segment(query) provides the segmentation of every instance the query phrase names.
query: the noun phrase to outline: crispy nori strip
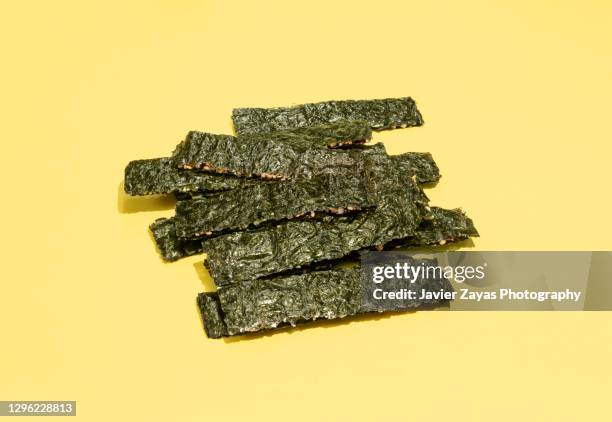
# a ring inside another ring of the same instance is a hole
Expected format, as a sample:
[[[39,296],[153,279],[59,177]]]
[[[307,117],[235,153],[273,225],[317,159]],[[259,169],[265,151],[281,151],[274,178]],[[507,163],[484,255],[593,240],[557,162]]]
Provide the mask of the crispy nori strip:
[[[319,178],[305,181],[277,182],[261,182],[245,189],[216,192],[192,192],[185,194],[175,194],[178,200],[175,220],[177,235],[184,238],[202,237],[225,231],[235,231],[255,226],[267,221],[278,221],[314,212],[329,212],[337,214],[367,207],[371,205],[360,177],[356,177],[360,166],[352,174],[336,175],[325,175]],[[438,169],[430,153],[407,153],[390,157],[396,162],[407,177],[415,176],[418,183],[433,182],[439,179]],[[385,153],[382,143],[374,147],[364,151],[364,154],[377,153]]]
[[[214,233],[226,231],[235,231],[258,225],[264,222],[284,220],[299,217],[307,213],[328,212],[339,214],[363,208],[371,205],[364,183],[356,173],[355,175],[338,176],[328,175],[311,180],[279,182],[255,185],[249,188],[224,192],[210,198],[205,197],[177,203],[175,220],[177,237],[190,238],[209,236]]]
[[[175,192],[204,191],[218,191],[236,188],[243,185],[244,181],[236,177],[181,170],[173,166],[170,158],[157,158],[153,159],[136,160],[129,163],[125,170],[124,188],[126,193],[130,195],[139,195],[162,194]]]
[[[203,322],[207,337],[212,338],[219,338],[228,335],[227,328],[224,321],[224,317],[219,300],[219,297],[217,293],[200,293],[197,298],[197,302]]]
[[[276,277],[264,280],[246,280],[240,283],[218,289],[218,295],[228,335],[235,335],[243,333],[275,328],[287,324],[295,325],[300,322],[322,318],[331,319],[341,318],[359,313],[362,301],[361,280],[361,272],[357,269],[344,270],[317,271],[296,275]]]
[[[368,122],[372,129],[377,130],[391,129],[399,127],[418,126],[423,125],[423,119],[415,104],[414,100],[409,97],[371,100],[358,100],[330,101],[305,104],[291,107],[269,108],[238,108],[233,110],[232,115],[235,130],[238,135],[284,130],[340,121],[362,120]]]
[[[428,213],[427,200],[422,191],[411,178],[407,178],[395,163],[386,155],[372,154],[367,157],[371,164],[363,166],[369,175],[366,179],[371,200],[377,204],[375,208],[366,210],[354,215],[343,217],[327,217],[317,221],[292,221],[272,227],[223,235],[203,242],[203,247],[208,256],[205,263],[218,286],[245,280],[258,278],[300,267],[308,263],[338,258],[365,247],[383,244],[413,235],[422,219]]]
[[[197,254],[202,252],[202,246],[200,241],[180,239],[176,236],[174,218],[161,218],[154,221],[149,227],[155,240],[157,246],[164,260],[169,261],[174,261],[181,258]]]
[[[312,148],[313,146],[335,148],[364,143],[372,139],[372,131],[369,125],[366,121],[340,121],[340,122],[297,128],[266,133],[256,133],[242,136],[238,136],[238,140],[246,139],[249,140],[258,140],[266,142],[281,142],[304,148]]]
[[[207,172],[228,173],[244,177],[256,176],[266,179],[283,179],[310,178],[328,172],[332,172],[341,167],[349,168],[355,164],[355,159],[349,151],[329,149],[325,146],[314,146],[308,141],[305,146],[297,142],[289,142],[279,141],[265,136],[247,137],[239,139],[228,135],[220,135],[191,131],[183,142],[179,144],[173,154],[173,164],[179,168],[203,170]]]
[[[440,174],[439,169],[430,153],[410,152],[393,156],[392,157],[406,174],[415,175],[417,183],[432,183],[437,182],[440,178]]]
[[[450,210],[437,207],[431,207],[431,214],[432,218],[422,221],[415,235],[406,239],[401,240],[398,244],[411,246],[430,245],[442,245],[467,239],[470,237],[478,237],[479,234],[474,225],[472,220],[460,209],[456,209]]]
[[[360,268],[314,271],[296,275],[282,276],[267,279],[249,280],[219,288],[217,293],[220,309],[212,317],[204,315],[205,322],[210,319],[213,327],[217,328],[220,314],[224,324],[212,337],[206,329],[207,337],[218,338],[218,333],[225,329],[227,335],[236,335],[263,330],[272,329],[289,324],[294,325],[318,319],[337,319],[362,313],[394,311],[413,309],[423,305],[434,305],[445,301],[434,299],[407,299],[395,304],[383,303],[381,308],[374,309],[364,301],[364,284]],[[431,291],[445,290],[452,293],[453,289],[447,279],[437,278],[418,279],[408,289],[418,292],[425,288]],[[212,313],[207,308],[203,308],[201,303],[208,303],[208,293],[201,293],[197,298],[203,313]]]
[[[459,209],[449,210],[431,206],[430,211],[431,215],[430,219],[422,221],[414,235],[409,237],[388,242],[384,246],[385,250],[399,247],[410,246],[442,245],[459,241],[479,235],[473,224],[472,220]],[[173,260],[197,254],[202,253],[202,244],[199,240],[178,238],[174,228],[175,217],[167,219],[163,218],[155,221],[151,227],[157,246],[165,260]]]

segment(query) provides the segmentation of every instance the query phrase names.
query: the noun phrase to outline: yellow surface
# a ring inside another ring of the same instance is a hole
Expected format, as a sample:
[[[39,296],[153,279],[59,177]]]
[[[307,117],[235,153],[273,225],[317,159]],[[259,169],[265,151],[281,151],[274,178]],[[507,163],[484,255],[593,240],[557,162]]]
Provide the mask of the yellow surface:
[[[521,1],[393,2],[275,1],[144,1],[4,2],[0,15],[0,86],[2,206],[2,291],[0,295],[0,400],[78,400],[78,419],[90,421],[131,420],[161,421],[244,420],[365,421],[390,420],[610,420],[612,313],[467,313],[427,312],[316,327],[236,342],[206,340],[193,300],[208,282],[198,267],[200,256],[165,265],[157,255],[146,228],[153,219],[173,213],[169,201],[125,202],[118,190],[127,161],[167,155],[189,129],[231,132],[230,112],[234,106],[274,106],[319,100],[413,95],[427,121],[424,127],[376,134],[391,153],[431,150],[444,175],[437,188],[427,191],[435,205],[461,206],[473,217],[482,235],[474,244],[479,249],[612,249],[610,181],[612,70],[612,3],[605,1]],[[146,207],[153,211],[121,213]]]

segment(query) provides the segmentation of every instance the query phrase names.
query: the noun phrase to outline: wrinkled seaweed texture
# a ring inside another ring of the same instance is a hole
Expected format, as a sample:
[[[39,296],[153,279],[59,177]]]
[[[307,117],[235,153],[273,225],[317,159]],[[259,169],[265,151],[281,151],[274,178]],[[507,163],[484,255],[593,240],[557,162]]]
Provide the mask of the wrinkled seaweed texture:
[[[179,192],[202,191],[217,191],[237,188],[244,184],[242,180],[236,177],[182,170],[173,166],[170,158],[136,160],[129,163],[125,170],[124,188],[126,193],[134,196]]]
[[[174,261],[181,258],[197,254],[202,252],[202,246],[200,241],[179,239],[176,235],[174,218],[161,218],[154,221],[149,227],[152,233],[159,251],[163,259],[167,261]]]
[[[290,107],[268,108],[238,108],[233,110],[232,117],[236,133],[240,135],[298,128],[340,121],[348,121],[359,120],[368,122],[371,128],[375,130],[393,129],[398,127],[419,126],[423,124],[423,119],[413,99],[409,97],[371,100],[355,100],[331,101],[312,103]]]
[[[450,210],[437,207],[431,207],[431,218],[422,221],[417,231],[413,236],[403,239],[398,242],[398,246],[440,245],[444,245],[448,243],[464,240],[470,237],[478,237],[479,234],[474,225],[472,220],[460,209],[454,209]]]
[[[361,300],[360,272],[356,270],[331,270],[333,271],[312,272],[299,275],[280,277],[264,280],[246,281],[218,290],[221,307],[225,316],[224,320],[229,335],[275,328],[286,323],[294,325],[299,322],[322,318],[333,319],[355,314],[360,310]]]
[[[237,187],[219,190],[198,190],[187,192],[172,192],[177,201],[186,201],[194,199],[208,198],[211,199],[230,191],[235,191],[257,185],[277,183],[277,181],[254,178],[238,178],[240,182]],[[227,176],[228,179],[237,179],[233,176]],[[226,176],[214,175],[223,178]]]
[[[228,335],[227,328],[223,319],[223,314],[217,293],[200,293],[197,298],[197,302],[200,312],[207,337],[212,338],[219,338]]]
[[[471,237],[478,237],[479,234],[472,221],[464,212],[459,209],[450,210],[437,207],[430,207],[429,219],[422,220],[414,235],[404,238],[394,240],[385,244],[383,249],[390,250],[400,247],[411,246],[440,246],[465,240]],[[166,260],[174,260],[184,257],[202,253],[202,245],[198,240],[178,238],[174,230],[174,218],[162,219],[164,230],[153,230],[156,242],[160,251]],[[315,264],[306,268],[308,269],[317,268]],[[327,268],[330,266],[323,264],[321,268]],[[319,261],[321,265],[327,261]]]
[[[310,263],[343,257],[353,251],[376,245],[382,245],[392,240],[413,236],[421,220],[428,212],[427,199],[414,181],[403,173],[387,155],[372,154],[367,156],[370,161],[364,168],[366,184],[370,198],[377,206],[354,215],[342,217],[327,217],[317,221],[292,221],[272,227],[228,234],[203,241],[203,249],[209,255],[205,263],[218,286],[246,280],[258,278],[300,267]]]
[[[199,169],[207,172],[228,173],[244,177],[249,177],[253,176],[274,179],[287,179],[310,178],[326,173],[337,171],[340,167],[349,168],[355,164],[355,160],[350,151],[335,149],[329,149],[325,146],[314,146],[309,142],[303,145],[298,142],[289,142],[279,141],[266,136],[246,137],[240,139],[227,135],[218,135],[192,131],[187,136],[185,140],[178,145],[173,154],[173,166],[184,169]]]
[[[258,225],[263,222],[276,221],[298,217],[308,213],[327,212],[342,214],[347,211],[360,209],[369,206],[368,196],[364,185],[358,174],[350,176],[335,176],[329,175],[305,181],[293,181],[262,184],[243,189],[224,192],[211,198],[205,197],[176,203],[176,232],[179,237],[188,238],[207,236],[217,232],[239,230]]]
[[[372,131],[368,123],[364,121],[343,121],[330,124],[317,125],[306,127],[267,133],[256,133],[240,136],[238,136],[238,140],[257,140],[267,142],[280,142],[303,148],[304,149],[315,147],[326,147],[333,148],[350,145],[363,143],[371,139],[372,135]]]
[[[437,182],[440,178],[440,174],[439,169],[430,153],[410,152],[398,155],[392,157],[397,163],[402,171],[411,176],[416,176],[416,181],[419,183],[432,183]]]
[[[210,235],[217,232],[229,232],[256,226],[266,221],[278,221],[303,215],[310,212],[330,212],[338,214],[372,205],[367,196],[359,172],[361,166],[357,166],[352,174],[346,173],[341,176],[328,174],[316,179],[297,182],[269,182],[261,181],[241,190],[236,189],[218,192],[195,192],[174,194],[179,201],[177,205],[176,228],[178,237],[189,238]],[[391,157],[407,177],[415,176],[418,183],[435,182],[439,177],[438,169],[430,153],[407,153]],[[385,153],[382,143],[364,151],[363,154]],[[243,179],[253,182],[259,179]]]
[[[206,328],[208,320],[210,327],[205,329],[208,337],[217,338],[221,335],[236,335],[281,327],[289,324],[293,326],[310,321],[321,319],[337,319],[362,313],[396,311],[413,309],[423,305],[433,305],[444,302],[438,299],[421,299],[417,298],[398,301],[382,301],[378,303],[365,297],[369,293],[371,281],[358,266],[357,268],[314,271],[301,274],[280,276],[267,279],[251,280],[219,288],[216,294],[219,301],[213,303],[212,294],[200,294],[198,300]],[[454,291],[447,279],[420,278],[405,287],[416,292],[425,289],[432,291]]]

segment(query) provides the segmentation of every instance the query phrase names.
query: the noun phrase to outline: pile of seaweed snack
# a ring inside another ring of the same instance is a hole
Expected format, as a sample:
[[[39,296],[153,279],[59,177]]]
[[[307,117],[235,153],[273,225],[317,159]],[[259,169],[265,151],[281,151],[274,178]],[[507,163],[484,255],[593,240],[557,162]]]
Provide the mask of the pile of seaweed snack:
[[[478,235],[471,220],[459,209],[451,210],[430,206],[421,186],[440,179],[438,168],[429,153],[387,154],[383,144],[368,144],[374,131],[420,126],[423,121],[414,101],[409,97],[377,100],[331,101],[279,108],[241,108],[233,110],[234,136],[191,131],[169,157],[131,161],[125,171],[125,192],[130,195],[173,194],[177,199],[175,216],[156,220],[149,226],[163,259],[169,261],[206,252],[205,264],[218,290],[200,294],[197,298],[206,333],[211,338],[237,335],[320,319],[334,319],[373,311],[363,303],[359,267],[343,265],[343,260],[363,250],[374,249],[380,250],[405,246],[442,245]],[[418,299],[402,303],[403,309],[415,308],[426,304]]]

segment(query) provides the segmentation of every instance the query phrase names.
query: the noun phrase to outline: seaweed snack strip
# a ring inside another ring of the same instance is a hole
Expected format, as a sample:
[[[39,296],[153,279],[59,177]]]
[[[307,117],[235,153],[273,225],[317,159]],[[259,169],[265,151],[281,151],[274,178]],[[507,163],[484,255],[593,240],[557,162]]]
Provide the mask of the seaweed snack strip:
[[[271,221],[277,221],[301,217],[307,214],[313,217],[320,212],[338,214],[348,213],[371,205],[364,184],[358,175],[346,176],[327,175],[322,177],[303,181],[291,181],[261,184],[248,188],[223,192],[211,198],[201,198],[177,202],[175,219],[177,236],[183,238],[191,238],[211,236],[216,233],[241,230]]]
[[[173,218],[161,218],[156,220],[149,226],[156,244],[163,259],[167,261],[174,261],[181,258],[201,253],[202,251],[202,246],[200,241],[187,239],[179,239],[176,235],[174,220]]]
[[[200,243],[191,238],[191,233],[186,230],[199,231],[211,231],[210,235],[217,234],[236,226],[239,220],[244,224],[269,221],[275,217],[263,212],[261,207],[257,209],[252,201],[262,201],[265,197],[274,209],[275,215],[281,218],[279,213],[295,204],[294,200],[281,202],[286,198],[292,197],[310,210],[323,203],[316,201],[317,197],[323,201],[334,201],[331,197],[337,197],[340,205],[328,211],[338,214],[353,211],[356,207],[345,204],[349,202],[341,190],[332,189],[333,184],[329,184],[324,188],[315,192],[310,189],[311,196],[260,195],[253,192],[254,187],[220,192],[206,192],[174,193],[177,197],[177,216],[161,220],[163,224],[156,222],[151,227],[155,240],[164,259],[174,260],[203,252]],[[449,232],[442,231],[438,235],[438,241],[444,239],[450,243],[455,236],[460,240],[474,233],[473,225],[461,225],[461,214],[447,210],[441,210],[434,207],[433,211],[453,213],[458,219],[455,225],[447,225]],[[422,240],[422,244],[427,244],[426,240],[433,235],[429,232],[435,227],[428,221],[423,221],[419,227],[417,234]],[[275,192],[283,192],[283,182],[259,182],[257,189],[266,192],[263,186],[275,187]],[[397,241],[400,246],[408,244],[421,244],[417,237]],[[353,198],[361,197],[364,187],[354,184]],[[189,209],[194,209],[193,213],[180,224],[185,231],[177,229],[178,220],[191,213]],[[364,154],[384,153],[382,146],[368,150]],[[417,173],[418,181],[428,177],[426,168],[424,173]],[[296,217],[299,213],[286,212],[285,218]],[[334,178],[336,182],[342,185],[349,180]],[[394,160],[404,156],[409,157],[410,153],[399,156],[390,156]],[[218,231],[210,228],[216,220]],[[367,206],[372,206],[366,196]],[[412,175],[410,170],[403,177]],[[420,234],[421,230],[425,230],[428,234]],[[461,233],[461,227],[466,227],[465,231]],[[163,229],[155,229],[160,224]],[[367,207],[364,202],[360,208]],[[414,168],[417,172],[424,169]]]
[[[277,187],[274,181],[267,182],[257,179],[244,179],[244,190],[174,192],[177,201],[187,201],[183,204],[177,202],[177,216],[186,219],[180,222],[180,227],[194,227],[194,231],[203,232],[209,231],[213,232],[223,230],[227,227],[222,222],[220,227],[216,229],[207,228],[205,225],[213,223],[217,218],[225,218],[229,222],[234,218],[247,223],[240,226],[244,229],[270,219],[280,220],[285,218],[296,217],[308,211],[321,211],[321,201],[328,203],[327,211],[340,214],[345,211],[352,211],[350,201],[341,195],[350,186],[349,181],[354,182],[354,176],[348,174],[344,180],[333,175],[325,175],[319,180],[302,182],[303,186],[288,183]],[[440,177],[438,168],[430,153],[409,152],[405,154],[390,156],[398,164],[407,177],[415,176],[418,183],[436,182]],[[259,217],[246,216],[256,213],[256,206],[250,202],[255,200],[262,201],[264,207],[275,209],[274,213],[268,217],[262,217],[268,214],[265,210],[258,213]],[[309,208],[299,212],[284,212],[283,218],[283,209],[294,207],[309,207],[304,204],[313,204],[314,208]],[[360,195],[361,189],[357,182],[348,194]],[[179,237],[191,237],[196,236],[179,230]],[[313,191],[310,187],[315,187],[320,183],[320,189]],[[266,188],[252,185],[272,185]],[[334,206],[334,198],[338,198],[339,202]],[[280,192],[288,190],[286,195]],[[230,212],[237,215],[225,215]],[[336,184],[330,182],[332,177]],[[299,193],[304,188],[304,194]]]
[[[441,178],[439,169],[430,153],[409,152],[403,154],[391,156],[406,174],[412,176],[416,176],[416,181],[419,183],[432,183],[436,182]]]
[[[430,207],[431,218],[422,220],[414,235],[386,243],[383,248],[387,249],[409,246],[443,245],[464,240],[479,235],[473,224],[472,220],[459,209],[450,210],[437,207]],[[199,240],[179,238],[176,234],[175,227],[175,217],[157,219],[150,227],[159,250],[165,260],[172,261],[197,254],[202,253],[202,244]]]
[[[235,108],[231,114],[235,130],[238,135],[276,131],[342,121],[362,120],[367,122],[373,130],[393,129],[398,127],[419,126],[423,124],[423,119],[413,99],[409,97],[369,100],[357,100],[329,101],[305,104],[291,107],[267,108]]]
[[[304,148],[319,147],[337,148],[361,144],[371,140],[372,136],[372,131],[367,121],[356,121],[339,121],[333,123],[294,128],[265,133],[266,132],[255,133],[242,136],[238,136],[238,140],[245,139],[256,139],[265,141],[280,142]]]
[[[268,222],[297,218],[307,214],[313,217],[318,213],[342,214],[374,205],[370,174],[381,166],[380,159],[389,162],[383,145],[379,144],[374,147],[365,150],[357,155],[354,168],[346,168],[336,173],[325,174],[319,177],[307,180],[262,183],[245,189],[228,191],[215,195],[214,199],[203,198],[177,203],[176,216],[176,232],[179,237],[187,238],[204,237],[223,232],[242,230]],[[372,170],[367,166],[378,166]]]
[[[337,319],[364,313],[409,310],[424,305],[434,305],[445,301],[438,299],[420,299],[420,295],[392,303],[382,302],[375,308],[364,300],[364,282],[360,268],[314,271],[301,274],[245,281],[219,288],[217,294],[218,302],[211,304],[210,292],[199,294],[198,302],[203,318],[207,335],[212,338],[216,338],[227,335],[237,335],[307,322],[319,319]],[[408,289],[418,292],[422,290],[453,292],[453,288],[445,278],[420,278],[407,285]],[[432,264],[434,260],[418,260]]]
[[[472,220],[460,209],[454,209],[450,210],[437,207],[431,207],[431,218],[422,221],[419,228],[413,236],[403,239],[398,242],[398,246],[444,245],[448,243],[455,242],[468,239],[470,237],[478,237],[479,234],[474,225]]]
[[[302,145],[297,142],[285,142],[272,139],[267,137],[237,138],[227,135],[220,135],[191,131],[187,136],[185,140],[179,144],[173,154],[173,165],[179,168],[189,170],[193,169],[219,173],[228,173],[243,177],[259,177],[265,179],[282,179],[309,178],[340,167],[351,168],[355,163],[355,157],[348,151],[317,146],[313,146],[309,141],[306,145]]]
[[[411,178],[405,176],[388,156],[373,154],[369,158],[377,162],[364,167],[369,174],[366,183],[371,200],[377,204],[375,208],[365,210],[355,215],[343,217],[327,217],[317,221],[291,221],[272,227],[223,235],[203,242],[203,249],[209,255],[205,263],[218,286],[240,281],[262,277],[300,267],[312,262],[339,258],[349,253],[369,246],[382,245],[393,240],[409,237],[415,233],[421,221],[428,213],[427,200],[422,191]]]
[[[416,175],[416,181],[419,183],[430,183],[437,182],[440,178],[440,172],[430,153],[426,152],[406,152],[408,153],[397,155],[390,155],[391,159],[395,160],[403,170],[412,175]],[[186,192],[173,192],[177,201],[186,201],[190,199],[215,197],[232,189],[224,189],[212,191],[202,190],[197,190]],[[249,187],[257,184],[276,183],[275,181],[269,181],[258,179],[252,179],[240,178],[244,182],[237,188]],[[371,149],[377,148],[378,145],[382,146],[384,144],[376,144]]]
[[[218,293],[200,293],[197,298],[197,302],[204,325],[205,332],[208,338],[219,338],[228,335],[227,328],[223,319],[223,313],[220,305]]]
[[[126,193],[134,196],[179,192],[202,191],[218,191],[237,188],[244,185],[244,181],[236,177],[181,170],[173,166],[170,158],[136,160],[129,163],[125,170],[124,188]]]

